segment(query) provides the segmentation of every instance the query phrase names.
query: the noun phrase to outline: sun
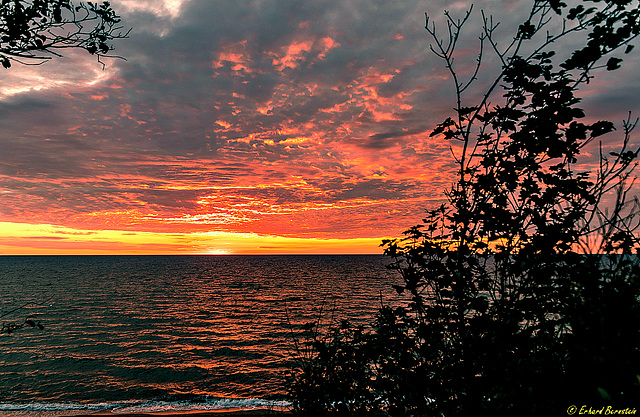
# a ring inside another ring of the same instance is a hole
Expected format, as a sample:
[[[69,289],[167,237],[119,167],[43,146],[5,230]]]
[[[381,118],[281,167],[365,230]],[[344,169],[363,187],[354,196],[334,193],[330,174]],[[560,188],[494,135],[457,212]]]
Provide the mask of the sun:
[[[204,254],[209,255],[228,255],[232,254],[232,252],[228,250],[216,248],[210,248],[205,251]]]

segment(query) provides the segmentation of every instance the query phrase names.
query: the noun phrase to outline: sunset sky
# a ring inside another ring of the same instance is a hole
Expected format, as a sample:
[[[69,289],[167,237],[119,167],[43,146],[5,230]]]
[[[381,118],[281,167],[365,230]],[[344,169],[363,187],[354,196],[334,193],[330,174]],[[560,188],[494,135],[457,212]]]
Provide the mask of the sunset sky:
[[[462,15],[468,2],[343,0],[337,1],[264,0],[244,1],[121,0],[111,2],[127,27],[133,28],[129,39],[116,42],[116,52],[127,60],[107,59],[105,70],[86,51],[69,52],[41,66],[0,69],[0,254],[195,253],[381,253],[380,239],[395,236],[420,221],[425,208],[439,202],[454,170],[448,143],[428,132],[450,114],[455,102],[444,65],[428,49],[430,40],[424,28],[425,10],[442,23],[443,9]],[[618,124],[629,111],[638,111],[640,76],[637,54],[630,57],[622,69],[597,78],[584,93],[583,108]],[[504,22],[505,34],[529,1],[476,1],[473,23],[469,24],[459,57],[462,73],[474,61],[481,8]]]

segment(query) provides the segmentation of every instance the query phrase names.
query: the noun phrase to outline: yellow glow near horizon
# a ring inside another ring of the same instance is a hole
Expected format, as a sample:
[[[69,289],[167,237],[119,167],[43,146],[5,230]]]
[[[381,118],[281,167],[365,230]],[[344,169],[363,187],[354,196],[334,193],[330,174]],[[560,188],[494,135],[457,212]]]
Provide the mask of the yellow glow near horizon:
[[[334,239],[297,238],[247,233],[208,232],[204,233],[166,233],[108,230],[85,230],[47,224],[36,224],[0,222],[0,255],[54,255],[139,254],[210,254],[214,255],[235,254],[379,254],[383,252],[379,247],[382,238]]]

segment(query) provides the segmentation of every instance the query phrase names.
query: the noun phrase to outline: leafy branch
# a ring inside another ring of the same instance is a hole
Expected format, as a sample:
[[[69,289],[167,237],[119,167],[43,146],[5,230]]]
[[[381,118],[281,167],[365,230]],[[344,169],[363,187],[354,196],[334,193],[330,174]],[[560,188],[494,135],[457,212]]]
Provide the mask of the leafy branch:
[[[98,3],[84,2],[75,5],[69,0],[13,0],[0,3],[0,63],[6,68],[10,68],[12,62],[28,65],[39,65],[55,57],[61,56],[60,50],[71,48],[82,49],[97,57],[99,62],[104,65],[102,58],[107,57],[123,58],[112,54],[114,40],[127,38],[131,30],[124,30],[120,18],[112,8],[109,2]]]

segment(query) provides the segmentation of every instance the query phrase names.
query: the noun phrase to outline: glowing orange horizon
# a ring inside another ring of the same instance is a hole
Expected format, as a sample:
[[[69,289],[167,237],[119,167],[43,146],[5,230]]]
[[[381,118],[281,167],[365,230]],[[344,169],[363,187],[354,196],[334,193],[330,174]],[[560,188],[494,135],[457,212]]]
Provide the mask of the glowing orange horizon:
[[[179,254],[220,255],[297,254],[381,254],[383,250],[379,248],[382,238],[328,239],[304,238],[292,238],[244,233],[206,232],[180,233],[145,232],[130,232],[118,230],[82,230],[46,224],[35,224],[0,222],[0,229],[4,231],[0,239],[0,255],[174,255]]]

